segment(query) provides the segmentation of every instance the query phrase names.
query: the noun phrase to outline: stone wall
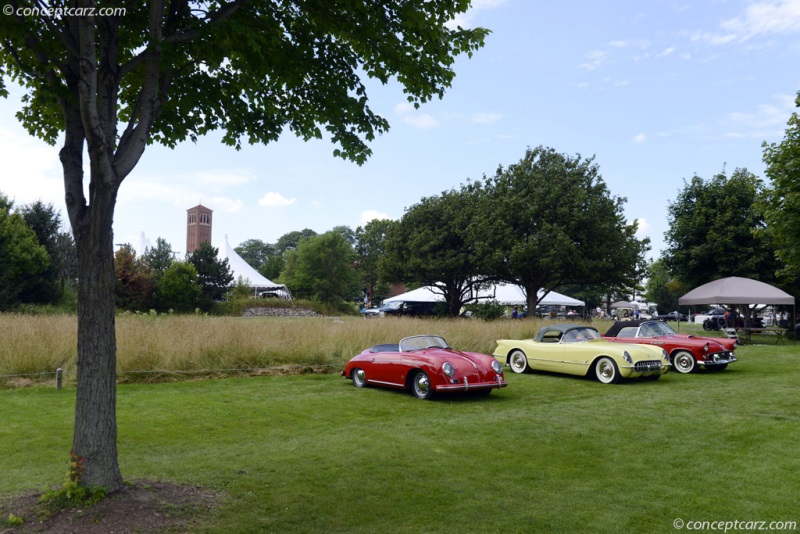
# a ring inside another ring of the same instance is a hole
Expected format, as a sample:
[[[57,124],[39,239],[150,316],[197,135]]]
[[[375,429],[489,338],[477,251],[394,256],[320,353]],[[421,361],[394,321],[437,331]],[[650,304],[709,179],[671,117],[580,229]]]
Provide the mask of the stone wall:
[[[321,315],[311,309],[303,308],[282,308],[259,307],[255,308],[246,308],[243,313],[243,316],[248,317],[265,316],[274,317],[317,317]]]

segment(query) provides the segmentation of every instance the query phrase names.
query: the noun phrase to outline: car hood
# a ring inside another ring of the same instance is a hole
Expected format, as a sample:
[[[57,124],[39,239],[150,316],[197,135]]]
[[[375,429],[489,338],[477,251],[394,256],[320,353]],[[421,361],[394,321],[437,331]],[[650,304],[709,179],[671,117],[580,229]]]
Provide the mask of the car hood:
[[[402,353],[405,358],[413,358],[426,361],[432,365],[440,365],[446,362],[450,362],[458,371],[468,371],[476,369],[480,369],[484,370],[490,368],[493,358],[486,355],[474,353],[465,352],[452,349],[432,348],[424,349],[406,352]]]

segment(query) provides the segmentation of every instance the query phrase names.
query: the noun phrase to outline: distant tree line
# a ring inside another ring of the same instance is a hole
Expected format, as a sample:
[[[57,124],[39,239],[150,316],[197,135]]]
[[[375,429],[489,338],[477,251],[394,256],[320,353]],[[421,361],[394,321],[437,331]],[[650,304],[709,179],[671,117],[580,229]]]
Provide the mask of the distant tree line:
[[[540,291],[558,290],[583,299],[590,308],[636,293],[665,310],[677,309],[678,296],[699,285],[727,275],[754,278],[799,293],[800,257],[800,125],[795,112],[790,119],[784,142],[763,146],[771,188],[747,169],[736,169],[729,177],[724,170],[707,180],[693,175],[668,205],[667,246],[658,259],[645,263],[650,240],[636,238],[637,223],[624,220],[625,198],[611,195],[593,158],[566,155],[541,146],[527,150],[520,162],[498,169],[495,174],[425,198],[408,208],[400,220],[374,220],[354,230],[342,225],[320,235],[310,229],[289,232],[273,243],[251,238],[235,248],[239,255],[268,279],[286,284],[295,296],[332,304],[369,298],[375,303],[388,296],[390,284],[432,287],[443,296],[446,313],[453,316],[486,284],[503,282],[520,285],[527,291],[529,309],[535,309]],[[52,205],[37,202],[15,209],[12,202],[0,193],[0,309],[7,310],[22,304],[55,303],[75,289],[75,245],[69,233],[61,230],[61,217]],[[175,311],[207,310],[246,280],[235,281],[226,260],[218,260],[217,249],[206,243],[180,261],[166,240],[161,238],[138,258],[131,245],[123,245],[115,254],[117,306],[121,309]]]
[[[155,247],[147,249],[141,257],[136,257],[136,251],[128,243],[115,252],[114,263],[116,278],[116,295],[117,307],[134,311],[153,309],[159,311],[187,312],[195,310],[210,311],[215,303],[226,298],[235,280],[227,259],[218,258],[218,249],[206,242],[201,243],[197,250],[186,255],[185,260],[177,260],[171,247],[163,238],[157,238]]]
[[[617,287],[629,287],[641,277],[649,241],[636,239],[637,222],[627,223],[623,214],[625,199],[611,195],[594,160],[561,154],[550,148],[540,147],[527,150],[521,162],[497,170],[496,175],[426,198],[407,209],[400,221],[374,220],[353,232],[341,226],[319,236],[309,229],[284,235],[274,245],[250,239],[235,250],[266,277],[285,283],[298,296],[328,301],[360,298],[366,293],[374,302],[385,297],[392,282],[412,287],[429,285],[443,296],[447,315],[456,315],[481,287],[494,282],[518,283],[527,290],[529,308],[535,308],[540,290],[548,291],[572,285],[596,296]]]
[[[0,311],[11,310],[26,304],[37,305],[58,303],[66,301],[68,306],[75,307],[75,286],[77,274],[77,266],[75,244],[70,233],[62,229],[61,215],[54,207],[38,201],[15,208],[13,202],[0,191]]]

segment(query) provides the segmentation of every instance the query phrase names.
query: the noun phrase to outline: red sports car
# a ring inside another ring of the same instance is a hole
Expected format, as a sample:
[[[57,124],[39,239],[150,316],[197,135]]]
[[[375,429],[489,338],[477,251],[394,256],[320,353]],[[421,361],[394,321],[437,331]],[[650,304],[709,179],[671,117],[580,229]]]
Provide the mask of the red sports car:
[[[724,370],[728,364],[738,361],[734,353],[736,339],[703,337],[699,337],[689,334],[679,334],[663,321],[641,320],[616,322],[606,333],[604,337],[609,341],[614,341],[624,343],[637,343],[657,345],[666,350],[672,362],[673,369],[680,373],[688,373],[696,371],[701,365],[709,370]]]
[[[430,399],[437,393],[474,391],[489,395],[492,389],[506,387],[502,366],[494,357],[484,354],[457,351],[451,348],[442,337],[433,335],[420,335],[403,338],[398,344],[383,344],[370,347],[350,360],[341,375],[351,379],[355,387],[360,388],[370,385],[409,390],[419,399]]]

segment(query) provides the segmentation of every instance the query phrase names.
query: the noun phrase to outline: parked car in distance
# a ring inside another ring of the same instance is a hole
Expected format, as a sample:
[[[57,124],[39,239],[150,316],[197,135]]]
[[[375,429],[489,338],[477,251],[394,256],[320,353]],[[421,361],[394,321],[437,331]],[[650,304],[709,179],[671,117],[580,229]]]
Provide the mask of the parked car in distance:
[[[355,387],[377,386],[408,390],[417,398],[427,400],[436,394],[452,392],[476,392],[488,395],[492,390],[507,386],[502,367],[492,356],[478,353],[457,351],[450,347],[442,337],[435,335],[418,335],[404,338],[397,344],[380,344],[366,349],[349,361],[341,373],[343,377],[351,379]]]
[[[604,340],[597,330],[590,326],[575,324],[555,324],[541,327],[533,339],[514,340],[504,339],[498,340],[493,355],[500,363],[508,365],[514,373],[525,373],[531,370],[537,370],[584,376],[594,376],[601,382],[607,384],[619,382],[621,378],[635,378],[639,377],[656,380],[669,371],[670,363],[667,353],[659,348],[636,344],[624,345]]]
[[[392,301],[387,303],[379,309],[380,316],[410,316],[414,317],[427,316],[432,316],[436,314],[436,308],[437,302],[422,302],[400,301]]]
[[[689,317],[677,311],[673,311],[666,314],[655,316],[657,317],[652,318],[663,321],[672,321],[687,322]],[[648,319],[647,317],[642,319]]]
[[[628,344],[635,343],[658,346],[668,353],[673,369],[684,374],[697,371],[701,366],[709,370],[724,370],[728,364],[738,361],[734,353],[736,339],[721,338],[699,337],[689,334],[679,334],[663,321],[634,320],[617,322],[611,326],[604,336],[608,341]]]

